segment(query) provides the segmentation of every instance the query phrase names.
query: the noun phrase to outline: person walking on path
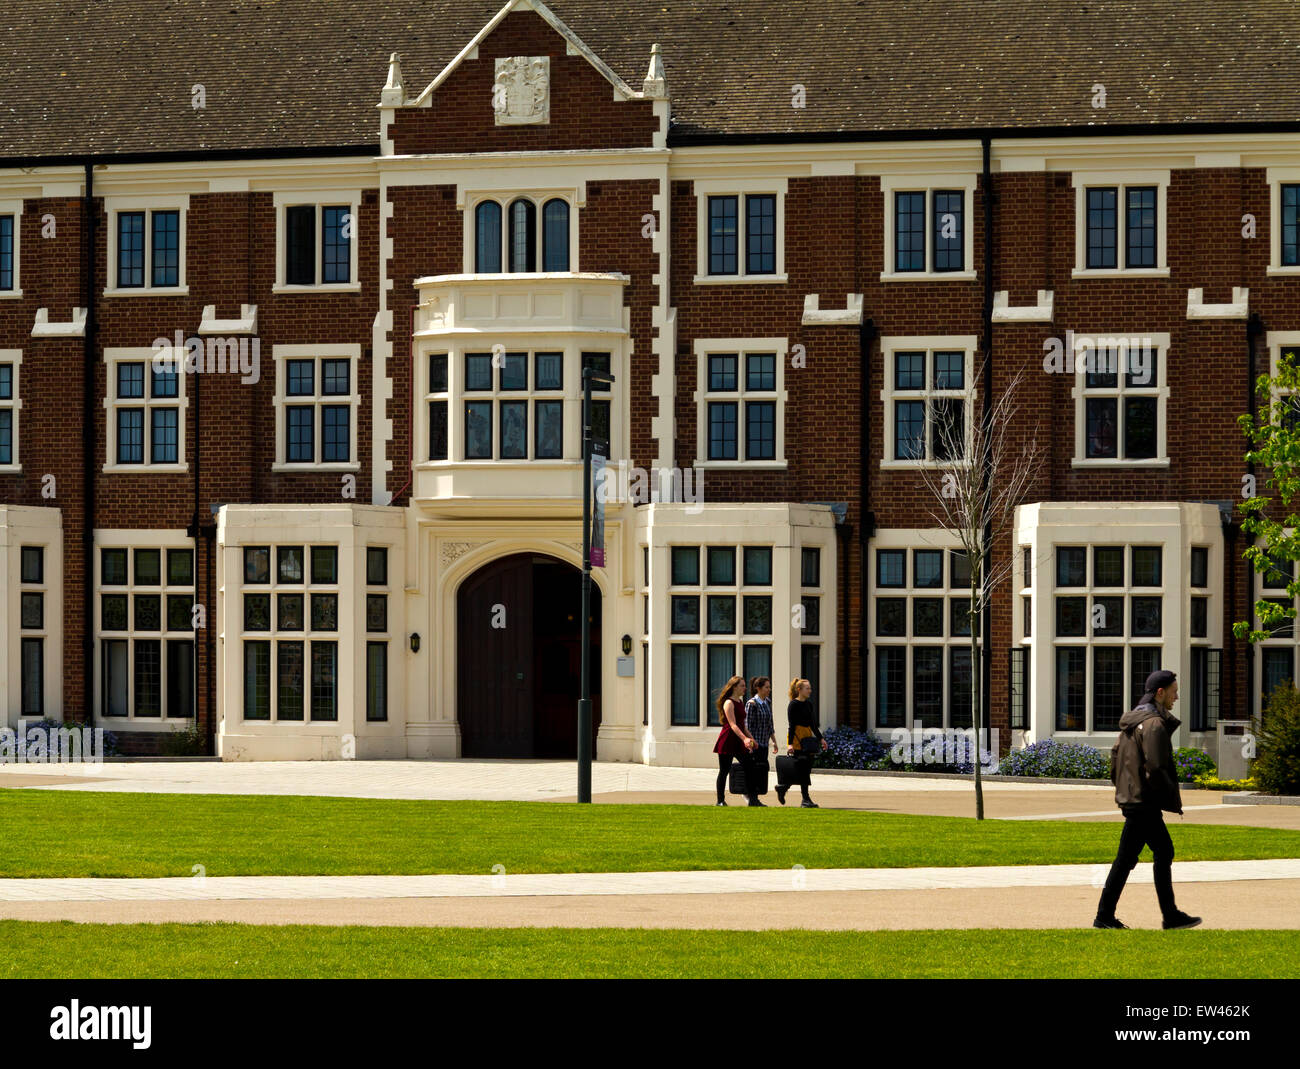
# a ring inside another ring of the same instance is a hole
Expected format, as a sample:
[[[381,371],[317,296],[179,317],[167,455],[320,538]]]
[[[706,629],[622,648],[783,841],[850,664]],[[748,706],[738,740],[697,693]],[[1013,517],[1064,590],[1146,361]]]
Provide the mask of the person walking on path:
[[[764,676],[755,676],[751,681],[750,689],[752,696],[746,704],[746,728],[755,739],[756,747],[752,756],[757,760],[762,752],[762,757],[766,758],[766,749],[769,743],[774,757],[778,751],[770,697],[771,693],[771,680]]]
[[[753,791],[754,765],[751,754],[756,747],[755,739],[746,731],[746,716],[744,704],[745,682],[742,676],[733,676],[723,688],[716,701],[721,721],[721,730],[713,751],[719,755],[719,771],[716,784],[717,805],[724,806],[727,781],[733,758],[739,761],[745,774],[749,806],[764,806]]]
[[[810,700],[812,689],[808,679],[794,679],[789,689],[787,753],[793,755],[796,770],[795,779],[799,784],[802,796],[801,808],[819,808],[809,796],[809,780],[817,741],[823,751],[827,749],[827,744],[822,736],[817,723],[817,716]],[[781,806],[785,804],[785,796],[792,783],[781,783],[779,778],[775,789]]]
[[[1102,893],[1093,927],[1111,929],[1128,928],[1115,915],[1118,900],[1145,844],[1150,846],[1154,861],[1154,882],[1165,929],[1195,928],[1202,920],[1176,908],[1172,879],[1174,847],[1161,812],[1183,813],[1170,737],[1180,723],[1170,712],[1179,695],[1175,673],[1159,669],[1146,678],[1145,691],[1136,707],[1121,718],[1119,736],[1111,755],[1111,775],[1116,788],[1115,801],[1126,817],[1117,854]]]

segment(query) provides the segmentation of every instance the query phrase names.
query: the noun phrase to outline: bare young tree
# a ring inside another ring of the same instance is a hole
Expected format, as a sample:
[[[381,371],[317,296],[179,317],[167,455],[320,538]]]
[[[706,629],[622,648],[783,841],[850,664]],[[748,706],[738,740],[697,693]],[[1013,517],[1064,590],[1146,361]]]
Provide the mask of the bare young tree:
[[[935,527],[955,536],[970,561],[971,705],[975,732],[974,773],[977,819],[984,819],[980,756],[984,728],[980,681],[979,637],[994,591],[1013,573],[1014,553],[995,563],[990,553],[1013,527],[1015,508],[1022,503],[1042,470],[1044,458],[1033,430],[1026,438],[1018,397],[1027,376],[1023,369],[1015,374],[1000,393],[993,395],[989,413],[984,414],[976,384],[982,380],[987,357],[961,394],[954,393],[931,402],[937,405],[931,425],[931,443],[927,457],[938,463],[919,467],[918,474],[938,506],[929,512]],[[987,572],[985,568],[986,550],[990,550]]]

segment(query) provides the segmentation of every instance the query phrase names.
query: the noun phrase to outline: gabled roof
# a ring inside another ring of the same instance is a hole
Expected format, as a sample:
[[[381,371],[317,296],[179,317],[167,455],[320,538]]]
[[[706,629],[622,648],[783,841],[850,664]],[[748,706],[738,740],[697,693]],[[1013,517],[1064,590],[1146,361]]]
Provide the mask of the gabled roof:
[[[547,10],[625,85],[640,89],[652,43],[661,43],[674,120],[670,141],[699,137],[795,137],[1065,127],[1084,131],[1147,124],[1244,124],[1300,122],[1300,7],[1292,0],[816,0],[547,0]],[[428,86],[502,10],[502,0],[97,0],[23,0],[0,11],[0,157],[29,157],[91,153],[295,150],[379,143],[379,97],[392,51],[400,53],[407,86]],[[206,86],[206,108],[191,107],[193,85]],[[1105,108],[1092,107],[1096,84],[1106,87]],[[806,87],[806,108],[794,107],[794,85]]]

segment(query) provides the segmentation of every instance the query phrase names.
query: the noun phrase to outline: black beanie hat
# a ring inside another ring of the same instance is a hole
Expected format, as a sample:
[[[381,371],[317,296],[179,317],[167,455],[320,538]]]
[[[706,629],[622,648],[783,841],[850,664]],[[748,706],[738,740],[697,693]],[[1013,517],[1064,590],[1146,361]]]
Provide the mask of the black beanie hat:
[[[1144,687],[1144,693],[1137,704],[1140,705],[1152,703],[1154,699],[1156,691],[1163,688],[1168,688],[1176,679],[1176,674],[1168,670],[1160,669],[1152,672],[1147,678]]]

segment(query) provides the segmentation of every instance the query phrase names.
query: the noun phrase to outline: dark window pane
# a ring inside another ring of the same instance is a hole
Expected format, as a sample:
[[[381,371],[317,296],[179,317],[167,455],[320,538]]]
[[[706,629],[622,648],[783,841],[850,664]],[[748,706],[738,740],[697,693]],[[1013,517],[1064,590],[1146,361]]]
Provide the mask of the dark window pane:
[[[965,354],[961,352],[934,352],[933,357],[933,388],[937,390],[965,390]]]
[[[1152,187],[1132,187],[1125,190],[1127,211],[1126,234],[1126,266],[1131,268],[1156,267],[1156,189]]]
[[[906,637],[906,620],[907,598],[878,598],[875,603],[876,609],[876,634],[880,637]]]
[[[698,726],[700,722],[699,647],[694,645],[672,645],[670,662],[671,670],[671,723],[675,726]]]
[[[117,371],[117,398],[122,399],[143,399],[145,395],[144,378],[144,365],[140,363],[120,363],[116,365]]]
[[[434,354],[429,357],[429,387],[428,392],[432,394],[448,392],[448,354]]]
[[[1129,687],[1130,691],[1126,705],[1130,707],[1135,706],[1137,701],[1144,692],[1145,681],[1150,674],[1161,667],[1161,654],[1162,650],[1161,646],[1134,645],[1130,651],[1130,674]]]
[[[743,629],[745,634],[772,634],[772,598],[768,596],[745,596],[743,600]]]
[[[1157,546],[1143,547],[1136,546],[1132,548],[1132,586],[1161,586],[1162,547]]]
[[[492,387],[493,374],[492,363],[492,353],[471,353],[465,355],[465,384],[464,389],[468,391],[490,391]]]
[[[188,718],[194,716],[194,641],[171,640],[166,643],[167,659],[167,700],[166,715],[170,718]]]
[[[807,635],[820,635],[820,598],[813,596],[806,596],[801,599],[804,619],[803,633]]]
[[[943,552],[939,550],[915,550],[914,555],[914,586],[920,588],[935,588],[943,586]]]
[[[1281,213],[1281,265],[1286,266],[1300,265],[1300,185],[1283,183],[1280,187]]]
[[[429,460],[448,460],[448,403],[446,399],[432,401],[428,403],[429,421]]]
[[[117,452],[116,463],[121,464],[135,464],[144,462],[144,409],[117,409]]]
[[[709,460],[737,460],[737,410],[738,406],[736,402],[712,402],[708,404],[709,428]]]
[[[925,362],[926,354],[922,352],[900,352],[895,354],[895,390],[919,390],[924,389],[925,377]]]
[[[322,394],[328,396],[346,396],[350,394],[350,374],[351,362],[347,359],[327,359],[322,361]]]
[[[1162,617],[1162,597],[1138,597],[1134,596],[1131,600],[1131,637],[1161,637]]]
[[[746,421],[746,457],[750,460],[768,460],[775,459],[775,402],[769,401],[757,402],[747,401],[745,405]]]
[[[906,558],[906,550],[877,550],[877,587],[906,587],[905,563]]]
[[[337,548],[333,546],[311,546],[311,583],[333,584],[338,582]]]
[[[347,462],[351,459],[350,440],[350,406],[328,405],[322,407],[322,462]]]
[[[277,599],[277,629],[285,631],[304,631],[304,594],[278,594]]]
[[[1125,460],[1154,459],[1158,454],[1157,413],[1157,398],[1125,398]]]
[[[14,463],[13,454],[13,410],[9,408],[0,409],[0,465],[8,465]]]
[[[332,632],[338,630],[338,594],[318,594],[312,593],[311,598],[311,630],[316,631]]]
[[[895,197],[895,272],[925,271],[925,192],[896,192]]]
[[[316,207],[312,205],[289,206],[285,209],[286,231],[286,261],[285,280],[288,285],[314,285],[316,281],[316,254],[315,249]]]
[[[302,546],[281,546],[276,549],[277,557],[277,570],[279,583],[300,584],[304,581],[304,551]]]
[[[14,286],[13,274],[14,234],[14,216],[10,214],[0,216],[0,290],[12,290]]]
[[[800,672],[801,678],[807,679],[811,685],[811,693],[808,700],[815,714],[818,710],[818,705],[820,686],[820,658],[821,646],[816,644],[802,644],[801,651]]]
[[[1094,567],[1093,585],[1101,587],[1119,587],[1124,585],[1124,554],[1123,547],[1093,547]]]
[[[964,270],[964,190],[949,191],[937,190],[932,193],[933,209],[933,234],[934,268],[936,272]]]
[[[671,580],[673,585],[689,585],[693,586],[699,584],[699,547],[672,547],[671,552]]]
[[[959,589],[969,589],[972,578],[969,554],[963,550],[949,550],[950,570],[950,586]]]
[[[734,634],[736,630],[736,600],[734,596],[711,596],[707,598],[708,610],[708,634]]]
[[[492,455],[492,402],[466,402],[465,407],[465,459],[490,459]]]
[[[244,583],[249,584],[264,584],[270,582],[270,548],[266,546],[249,546],[244,548]],[[137,555],[137,584],[139,581],[138,576],[139,560]]]
[[[746,248],[747,274],[771,274],[776,272],[776,196],[769,194],[752,195],[746,195],[747,232],[746,237]]]
[[[1261,668],[1262,676],[1262,687],[1260,713],[1262,713],[1273,690],[1284,683],[1295,679],[1294,664],[1295,649],[1291,646],[1281,648],[1265,646],[1262,651],[1263,655]]]
[[[767,547],[743,547],[743,581],[745,586],[770,586],[772,582],[772,550]]]
[[[171,549],[167,551],[168,584],[184,586],[193,584],[193,551],[186,549]]]
[[[286,366],[286,391],[289,396],[313,396],[315,392],[315,360],[288,360]]]
[[[611,370],[611,355],[607,352],[583,352],[581,365],[584,370],[591,369],[608,374]],[[608,383],[597,380],[592,380],[592,391],[597,394],[610,392],[610,387]]]
[[[943,646],[919,646],[913,648],[913,721],[924,727],[943,727]]]
[[[711,354],[708,359],[709,371],[709,391],[714,392],[733,392],[737,390],[738,376],[738,354]]]
[[[1125,375],[1126,387],[1146,389],[1159,387],[1159,368],[1158,351],[1150,348],[1134,347],[1127,352]]]
[[[43,684],[44,656],[43,638],[22,638],[20,651],[21,661],[20,679],[21,701],[20,715],[25,716],[40,716],[44,714],[44,689]]]
[[[305,668],[305,645],[302,641],[282,642],[277,645],[277,687],[276,716],[279,721],[303,721],[304,715],[306,673]]]
[[[501,273],[501,206],[493,201],[484,201],[477,206],[475,213],[476,235],[475,273]]]
[[[387,631],[388,627],[387,604],[387,596],[383,594],[373,594],[366,597],[366,631],[374,633],[382,633]]]
[[[123,212],[118,214],[118,275],[117,284],[119,288],[144,287],[144,236],[145,212]]]
[[[23,592],[20,599],[20,629],[41,629],[44,625],[44,594]]]
[[[511,402],[502,401],[500,405],[500,457],[505,458],[523,458],[527,456],[528,442],[527,412],[529,403],[523,401]]]
[[[776,391],[776,355],[769,353],[752,353],[745,356],[746,377],[746,391]]]
[[[671,599],[672,618],[671,616],[672,634],[698,634],[700,630],[700,600],[698,596],[673,595]]]
[[[1023,637],[1027,638],[1032,636],[1032,597],[1026,596],[1021,599],[1022,603],[1022,623]]]
[[[1056,597],[1056,635],[1062,637],[1086,635],[1086,613],[1087,599],[1082,597]]]
[[[105,548],[101,550],[101,585],[126,585],[128,581],[127,572],[127,549]]]
[[[528,353],[504,353],[501,358],[500,377],[500,390],[505,391],[517,391],[528,390]]]
[[[966,452],[965,423],[965,404],[963,400],[939,398],[933,401],[934,414],[931,453],[934,459],[942,461],[964,458]]]
[[[134,716],[139,717],[162,717],[162,682],[161,641],[137,639],[133,641],[134,655]]]
[[[388,551],[386,547],[373,547],[367,547],[367,585],[386,585],[388,581]]]
[[[1123,671],[1124,649],[1118,646],[1101,646],[1093,648],[1093,731],[1117,731],[1120,718],[1127,709]]]
[[[352,221],[349,206],[326,206],[322,210],[323,244],[323,283],[345,284],[351,282],[351,235],[354,228],[350,225]]]
[[[23,546],[21,550],[20,581],[26,584],[43,583],[43,572],[44,546]]]
[[[509,208],[509,241],[510,273],[536,271],[536,207],[531,201],[521,198],[513,201]]]
[[[820,548],[806,547],[801,550],[801,585],[805,587],[818,587],[820,583]]]
[[[555,352],[535,353],[535,390],[559,390],[563,388],[563,353]]]
[[[736,196],[708,197],[709,229],[709,264],[708,273],[714,275],[733,275],[738,273],[737,224],[738,205]]]
[[[150,462],[154,464],[173,464],[178,462],[178,420],[179,410],[174,408],[153,408],[151,415]]]
[[[1265,571],[1261,573],[1261,586],[1270,589],[1285,589],[1292,580],[1294,566],[1292,561],[1284,559],[1277,555],[1266,554],[1267,562]]]
[[[539,401],[535,401],[535,457],[540,458],[560,458],[563,454],[563,403],[559,401]]]
[[[1056,586],[1061,587],[1071,587],[1084,586],[1086,582],[1086,547],[1057,547],[1057,567]]]
[[[716,700],[723,690],[727,682],[735,673],[735,646],[728,645],[711,645],[707,647],[707,699],[706,703],[707,725],[718,726],[721,722]]]
[[[316,721],[337,721],[337,643],[313,641],[311,645],[311,720]]]
[[[1093,600],[1089,625],[1094,636],[1101,637],[1122,637],[1124,633],[1124,597],[1095,597]]]
[[[971,649],[967,646],[954,646],[949,648],[949,680],[950,726],[957,728],[969,728],[973,726],[972,707]]]
[[[894,459],[905,460],[925,460],[925,403],[918,401],[901,401],[895,403],[895,442]]]
[[[371,721],[386,721],[388,717],[388,687],[387,676],[388,644],[383,642],[369,642],[367,646],[367,691],[366,720]]]
[[[1085,403],[1087,446],[1086,457],[1091,458],[1118,458],[1118,441],[1116,424],[1117,400],[1113,398],[1088,398]]]
[[[103,595],[101,601],[101,629],[106,632],[124,632],[128,630],[128,612],[127,595]]]
[[[311,406],[286,406],[286,461],[290,463],[310,463],[315,461],[314,428],[315,409]]]
[[[555,198],[546,202],[543,208],[543,270],[547,272],[566,272],[570,270],[570,254],[569,250],[570,234],[570,212],[568,203],[561,199]]]
[[[150,379],[150,397],[157,399],[178,398],[179,376],[175,366],[170,364],[160,368],[151,368]]]
[[[152,285],[156,287],[173,287],[179,285],[179,212],[174,210],[168,211],[156,211],[152,213]]]
[[[942,637],[944,632],[944,600],[939,598],[914,598],[913,603],[913,632],[914,636],[935,637]]]
[[[271,645],[270,641],[245,641],[244,646],[244,720],[270,720],[270,667]]]
[[[950,608],[950,633],[951,637],[970,636],[971,632],[971,619],[970,614],[971,600],[967,598],[950,598],[949,602]]]
[[[1208,586],[1208,547],[1192,547],[1191,552],[1190,574],[1189,581],[1192,587],[1203,588]]]
[[[193,598],[188,595],[167,595],[167,631],[181,632],[194,630],[192,622],[192,616]]]
[[[1091,269],[1098,268],[1114,268],[1116,263],[1117,195],[1117,188],[1089,188],[1086,193],[1087,229],[1087,267]]]
[[[161,586],[161,551],[157,549],[135,549],[134,554],[135,577],[134,581],[136,586]]]
[[[127,717],[129,709],[128,691],[129,685],[129,643],[125,640],[107,640],[102,642],[103,654],[103,715],[107,717]]]
[[[1056,677],[1055,681],[1056,731],[1085,731],[1086,689],[1086,647],[1056,647]]]
[[[906,714],[906,647],[878,647],[875,652],[877,669],[876,690],[876,723],[878,727],[888,728],[905,726]]]
[[[245,593],[244,598],[244,631],[267,631],[271,630],[270,605],[270,594],[251,594]]]
[[[707,552],[707,577],[709,585],[733,586],[736,581],[736,550],[732,547],[708,547]]]
[[[1190,624],[1190,637],[1207,637],[1208,619],[1208,598],[1202,597],[1193,597],[1191,601]]]

